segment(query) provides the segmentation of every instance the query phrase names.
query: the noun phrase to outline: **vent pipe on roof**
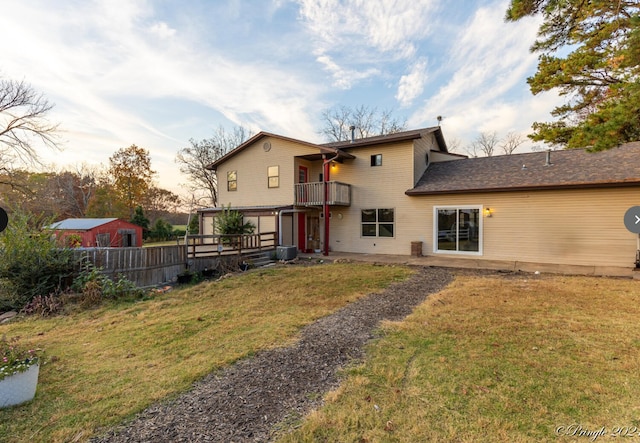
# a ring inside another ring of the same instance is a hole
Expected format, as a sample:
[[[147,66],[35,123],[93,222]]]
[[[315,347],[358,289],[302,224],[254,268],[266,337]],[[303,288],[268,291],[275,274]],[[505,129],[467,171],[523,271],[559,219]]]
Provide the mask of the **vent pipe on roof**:
[[[551,151],[549,148],[546,153],[546,161],[544,166],[550,166],[552,165],[551,160]]]
[[[355,131],[356,127],[353,125],[351,125],[349,129],[351,130],[351,142],[352,144],[355,140]]]

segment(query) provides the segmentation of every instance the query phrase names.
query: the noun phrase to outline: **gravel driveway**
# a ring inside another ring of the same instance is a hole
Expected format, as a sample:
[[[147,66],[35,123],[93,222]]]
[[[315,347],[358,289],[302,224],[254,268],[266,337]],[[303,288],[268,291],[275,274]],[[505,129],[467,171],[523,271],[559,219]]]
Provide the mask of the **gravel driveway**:
[[[92,442],[266,442],[273,436],[276,428],[287,428],[282,424],[295,420],[321,404],[322,395],[338,385],[337,370],[346,364],[363,357],[364,347],[373,336],[381,320],[399,320],[406,316],[430,294],[439,291],[452,280],[452,274],[444,268],[417,268],[417,272],[407,281],[393,284],[384,291],[366,296],[334,313],[309,325],[302,330],[300,341],[289,347],[265,351],[209,376],[196,384],[193,389],[168,402],[155,405],[142,412],[132,421],[110,430]]]

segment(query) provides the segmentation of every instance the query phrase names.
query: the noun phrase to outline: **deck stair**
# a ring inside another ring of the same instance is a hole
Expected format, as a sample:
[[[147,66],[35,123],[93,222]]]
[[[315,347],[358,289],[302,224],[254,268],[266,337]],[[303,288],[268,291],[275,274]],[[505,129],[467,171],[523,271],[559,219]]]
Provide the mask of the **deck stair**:
[[[275,264],[275,250],[270,250],[268,251],[261,251],[243,254],[243,261],[249,264],[250,267],[257,268],[268,266]]]

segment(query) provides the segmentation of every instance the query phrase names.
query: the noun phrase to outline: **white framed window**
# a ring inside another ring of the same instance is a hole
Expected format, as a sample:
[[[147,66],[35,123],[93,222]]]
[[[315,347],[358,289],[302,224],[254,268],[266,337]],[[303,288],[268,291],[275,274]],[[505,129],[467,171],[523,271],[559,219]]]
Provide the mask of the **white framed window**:
[[[279,186],[279,166],[270,166],[266,169],[268,169],[268,188],[278,188]]]
[[[468,255],[482,255],[482,206],[474,206],[442,206],[434,207],[434,212],[433,216],[434,222],[433,244],[435,253],[467,254]]]
[[[395,212],[393,208],[385,208],[383,209],[361,209],[361,237],[395,237]]]
[[[227,174],[227,187],[228,191],[237,191],[237,171],[233,170],[235,171],[228,171]]]

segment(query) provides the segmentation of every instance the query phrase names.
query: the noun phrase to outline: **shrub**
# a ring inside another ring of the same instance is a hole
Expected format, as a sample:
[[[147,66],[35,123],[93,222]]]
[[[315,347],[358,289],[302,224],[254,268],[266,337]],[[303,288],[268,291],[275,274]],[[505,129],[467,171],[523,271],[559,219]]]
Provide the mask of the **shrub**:
[[[224,235],[232,235],[251,234],[255,231],[255,226],[251,221],[244,223],[243,214],[236,210],[231,210],[230,203],[229,206],[221,211],[215,218],[215,224],[217,232]]]
[[[103,287],[103,297],[109,299],[115,300],[126,299],[136,299],[144,297],[146,291],[137,287],[134,283],[123,276],[119,276],[116,280],[107,279]]]
[[[172,233],[172,237],[183,237],[186,235],[187,231],[184,229],[174,229]]]
[[[65,242],[65,246],[71,248],[77,248],[82,246],[82,236],[78,234],[74,233],[69,235],[68,235],[64,238]]]
[[[192,216],[188,224],[187,228],[190,235],[195,235],[199,234],[199,217],[195,216],[193,218]]]
[[[60,296],[53,293],[47,296],[37,295],[22,309],[22,312],[27,315],[39,315],[44,317],[56,314],[60,312],[63,306],[63,302]]]
[[[89,307],[98,305],[104,300],[136,299],[141,298],[146,294],[146,291],[137,287],[134,283],[123,276],[119,276],[115,281],[103,274],[101,269],[94,266],[88,262],[73,282],[72,288],[78,295],[77,299],[82,307]]]
[[[0,234],[0,279],[4,280],[2,286],[3,290],[0,296],[0,304],[6,308],[20,310],[25,306],[36,296],[44,296],[64,290],[73,279],[74,267],[72,251],[67,248],[59,248],[56,244],[52,231],[41,227],[51,223],[51,221],[23,212],[13,212],[7,229]]]
[[[170,240],[173,236],[173,226],[169,223],[161,219],[157,219],[148,233],[148,237],[152,240],[157,241],[163,241]]]

